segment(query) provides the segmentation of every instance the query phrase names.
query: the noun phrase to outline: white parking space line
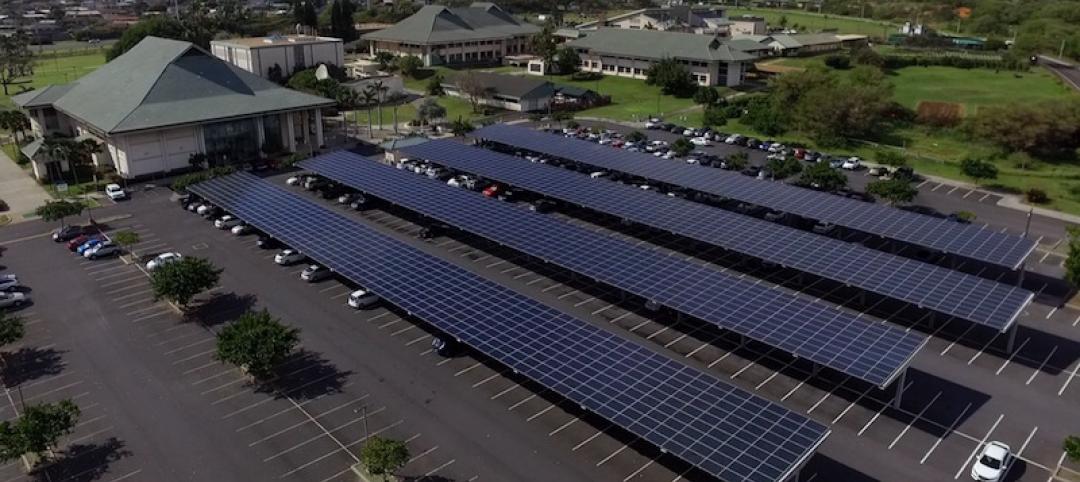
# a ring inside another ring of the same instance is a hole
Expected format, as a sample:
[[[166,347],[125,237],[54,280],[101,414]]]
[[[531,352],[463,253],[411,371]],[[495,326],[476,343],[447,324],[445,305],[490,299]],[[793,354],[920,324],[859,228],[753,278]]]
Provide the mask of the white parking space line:
[[[978,202],[982,202],[991,195],[989,194],[991,193],[985,193],[978,201]]]
[[[931,192],[937,191],[940,188],[946,185],[942,184],[936,184],[931,190]]]
[[[494,400],[510,392],[517,388],[518,388],[519,385],[515,384],[511,385],[505,389],[493,395],[488,399],[493,400]]]
[[[142,469],[137,469],[137,470],[130,472],[126,474],[110,480],[110,482],[119,482],[130,478],[142,472]]]
[[[628,446],[624,444],[613,452],[596,463],[597,468],[598,467],[604,464],[609,461],[617,455],[622,452],[628,448]]]
[[[541,416],[551,410],[555,408],[555,405],[548,405],[547,407],[532,415],[526,418],[526,421],[529,422]]]
[[[965,199],[972,194],[976,192],[975,190],[970,190],[965,194],[961,197]]]
[[[974,456],[983,446],[1004,417],[1004,414],[1000,414],[998,418],[980,441],[973,449],[953,478],[958,480],[967,467],[972,461]]]
[[[922,418],[926,411],[938,400],[942,393],[940,390],[932,399],[929,403],[927,403],[893,440],[888,447],[890,451],[910,429],[915,422]]]
[[[477,362],[472,365],[460,370],[453,375],[455,377],[461,376],[462,375],[482,365],[480,362]]]
[[[444,469],[455,463],[456,459],[452,459],[432,469],[424,474],[424,477],[431,477],[439,471]]]
[[[557,428],[548,433],[548,437],[552,436],[558,433],[575,423],[580,419],[574,417]]]
[[[923,182],[919,183],[916,187],[917,189],[922,187],[929,182],[931,182],[928,180],[924,180]]]
[[[1043,369],[1052,357],[1056,351],[1059,346],[1055,345],[1048,354],[1046,358],[1042,361],[1037,369],[1033,371],[1031,375],[1024,384],[1029,385]]]
[[[164,352],[164,355],[170,355],[174,353],[210,342],[215,342],[217,338],[209,337],[204,339],[176,348]]]
[[[604,432],[598,431],[593,435],[579,443],[572,448],[572,451],[576,451],[596,438]]]
[[[653,459],[651,459],[634,471],[623,479],[622,478],[623,482],[627,482],[635,477],[653,464],[656,461]]]
[[[959,188],[959,186],[955,186],[947,192],[946,195],[950,195]]]
[[[145,288],[145,289],[127,294],[117,297],[112,298],[113,301],[118,301],[127,299],[133,297],[147,294],[153,292],[152,288]],[[138,285],[141,286],[143,285]]]
[[[1053,307],[1047,314],[1045,318],[1046,319],[1050,319],[1053,314],[1058,310],[1058,307]]]
[[[186,357],[172,362],[172,365],[177,365],[201,357],[212,354],[216,351],[216,348],[212,348]]]
[[[942,436],[938,438],[926,453],[920,460],[920,464],[924,464],[944,439],[953,432],[956,426],[964,417],[970,409],[973,403],[969,402],[968,403],[958,416],[950,425],[942,435]]]
[[[1069,385],[1072,380],[1077,377],[1078,370],[1080,370],[1080,362],[1078,362],[1059,390],[1057,394],[1060,397]]]
[[[519,401],[509,407],[508,407],[507,411],[511,411],[533,399],[536,398],[537,395],[534,393]]]
[[[1013,351],[996,371],[994,375],[999,375],[1011,362],[1023,348],[1030,340],[1030,337],[1028,337],[1020,344],[1018,348]]]

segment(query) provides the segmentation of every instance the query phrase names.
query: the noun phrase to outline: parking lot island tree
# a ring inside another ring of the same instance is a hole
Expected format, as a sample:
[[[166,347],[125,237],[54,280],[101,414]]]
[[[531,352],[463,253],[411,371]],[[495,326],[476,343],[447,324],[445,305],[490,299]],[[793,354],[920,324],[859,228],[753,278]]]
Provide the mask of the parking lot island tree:
[[[1068,458],[1074,462],[1080,462],[1080,437],[1073,435],[1071,435],[1066,437],[1063,443],[1063,448]]]
[[[123,230],[111,236],[112,240],[134,257],[137,256],[133,250],[132,247],[140,242],[140,237],[138,233],[130,230]]]
[[[961,161],[961,172],[966,176],[972,179],[977,187],[984,180],[996,179],[998,174],[998,169],[993,163],[986,161],[970,158],[966,158]]]
[[[847,187],[848,177],[838,170],[832,168],[826,163],[815,163],[803,171],[798,180],[797,184],[814,189],[829,192],[834,192]]]
[[[748,153],[741,151],[732,154],[727,157],[726,163],[729,168],[734,171],[740,171],[746,168],[749,161]]]
[[[685,157],[692,151],[694,147],[692,143],[685,138],[680,137],[671,144],[671,149],[677,157]]]
[[[86,207],[81,201],[58,200],[60,201],[47,201],[45,205],[39,206],[34,213],[47,222],[59,221],[61,226],[64,227],[64,219],[71,216],[77,216],[81,214]]]
[[[222,269],[218,268],[206,259],[197,257],[184,257],[178,261],[167,264],[153,271],[151,275],[151,286],[155,300],[165,299],[178,305],[183,309],[188,305],[194,296],[217,285]]]
[[[28,454],[34,454],[40,459],[56,446],[60,437],[71,433],[75,427],[81,412],[78,406],[70,398],[54,403],[40,403],[26,406],[23,413],[16,420],[0,422],[0,458],[7,462]]]
[[[771,173],[773,178],[777,180],[785,179],[801,172],[803,167],[800,162],[793,157],[785,156],[780,158],[775,158],[768,161],[767,165],[768,169]]]
[[[1072,227],[1067,229],[1068,237],[1068,251],[1066,259],[1064,263],[1065,270],[1065,278],[1074,289],[1080,287],[1080,229]]]
[[[387,476],[391,476],[398,470],[405,466],[409,459],[410,455],[407,445],[401,441],[372,435],[362,447],[360,455],[361,463],[366,470],[373,475],[381,477],[385,480]]]
[[[19,317],[6,312],[0,312],[0,346],[6,346],[19,340],[25,335],[25,326],[23,320]]]
[[[871,182],[867,185],[866,192],[875,197],[884,200],[891,205],[896,205],[908,203],[914,200],[918,193],[918,190],[908,180],[896,178],[897,179],[880,180]]]
[[[629,142],[636,142],[634,143],[646,141],[649,138],[645,134],[640,131],[635,130],[629,133],[625,136],[625,140]]]
[[[292,353],[299,341],[299,329],[286,326],[264,309],[260,311],[248,311],[220,331],[217,337],[216,355],[218,359],[238,366],[257,379],[265,379],[273,374],[274,369]]]

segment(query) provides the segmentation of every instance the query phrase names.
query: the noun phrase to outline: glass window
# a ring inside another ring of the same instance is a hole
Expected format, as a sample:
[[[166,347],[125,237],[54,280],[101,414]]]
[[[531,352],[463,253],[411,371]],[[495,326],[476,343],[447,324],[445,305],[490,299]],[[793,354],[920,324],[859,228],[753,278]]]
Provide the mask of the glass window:
[[[259,146],[255,120],[251,118],[208,124],[203,126],[204,143],[206,148],[206,153],[211,165],[223,165],[246,162],[257,158]]]

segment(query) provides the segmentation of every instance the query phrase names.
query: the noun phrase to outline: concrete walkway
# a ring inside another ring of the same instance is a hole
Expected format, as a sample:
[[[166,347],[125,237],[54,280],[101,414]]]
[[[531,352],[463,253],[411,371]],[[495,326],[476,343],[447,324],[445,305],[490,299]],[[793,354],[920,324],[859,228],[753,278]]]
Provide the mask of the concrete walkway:
[[[12,223],[20,222],[25,220],[24,215],[32,212],[52,197],[25,171],[21,168],[3,152],[0,150],[0,198],[8,204],[10,210],[4,213],[10,218]]]

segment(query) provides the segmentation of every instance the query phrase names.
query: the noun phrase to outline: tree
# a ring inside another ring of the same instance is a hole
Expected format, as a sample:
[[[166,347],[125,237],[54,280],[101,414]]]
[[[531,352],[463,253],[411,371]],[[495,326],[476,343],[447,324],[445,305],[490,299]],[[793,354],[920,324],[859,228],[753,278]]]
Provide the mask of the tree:
[[[711,106],[719,100],[719,94],[714,88],[705,86],[699,86],[694,93],[693,100],[696,104],[707,106]]]
[[[718,105],[708,105],[704,108],[703,117],[703,124],[707,126],[716,127],[722,126],[726,124],[728,120],[728,108]]]
[[[375,54],[374,59],[379,66],[380,70],[388,71],[394,63],[397,57],[393,53],[385,51],[380,51]]]
[[[836,70],[845,70],[850,68],[851,60],[849,56],[838,54],[827,55],[824,61],[825,65]]]
[[[647,136],[643,133],[635,130],[629,133],[625,136],[625,140],[631,142],[642,142],[647,140]]]
[[[382,106],[386,99],[385,97],[390,88],[380,80],[369,84],[372,89],[378,96],[377,103],[378,123],[381,130],[383,127]]]
[[[29,119],[22,111],[15,110],[0,111],[0,129],[8,130],[14,134],[14,140],[18,143],[20,137],[25,136],[25,132],[31,129],[31,125]]]
[[[689,142],[686,138],[680,137],[671,144],[671,150],[679,157],[683,157],[689,154],[693,149],[693,144]]]
[[[30,453],[40,456],[55,447],[59,438],[72,432],[80,415],[80,410],[74,402],[69,399],[54,403],[48,403],[29,405],[16,420],[0,422],[0,458],[6,461],[13,460]]]
[[[417,75],[423,67],[423,62],[418,56],[407,55],[398,58],[396,63],[401,73],[406,76],[415,79]]]
[[[78,201],[58,200],[60,201],[47,201],[45,205],[39,207],[35,210],[35,214],[42,218],[45,222],[60,221],[61,228],[63,227],[65,218],[71,216],[77,216],[81,214],[86,207],[82,202]]]
[[[135,254],[131,248],[140,242],[140,237],[138,233],[128,230],[123,230],[111,236],[112,240],[122,247],[134,256]]]
[[[314,6],[311,0],[295,0],[294,7],[294,17],[297,23],[306,26],[314,28],[318,28],[318,15]]]
[[[857,65],[861,65],[877,67],[883,67],[885,63],[885,60],[883,56],[873,49],[868,47],[855,48],[851,53],[851,61]]]
[[[362,447],[360,456],[362,465],[373,475],[382,476],[390,475],[405,466],[409,459],[410,455],[407,445],[401,441],[380,437],[376,435],[369,438]]]
[[[848,138],[873,138],[884,132],[892,104],[892,86],[878,68],[859,66],[842,78],[833,72],[811,70],[783,75],[774,83],[774,91],[771,97],[773,111],[787,112],[791,126],[807,134],[817,143],[823,145],[844,145]]]
[[[781,158],[775,158],[768,161],[767,167],[773,178],[777,180],[785,179],[802,171],[802,166],[798,160],[793,157],[785,156]]]
[[[891,179],[887,180],[880,180],[869,183],[866,188],[867,193],[884,200],[893,205],[911,202],[917,196],[918,190],[909,181],[902,179]]]
[[[443,106],[439,104],[437,100],[433,98],[425,98],[417,108],[417,116],[421,123],[422,124],[433,123],[435,119],[440,119],[446,116],[447,110]]]
[[[373,138],[374,136],[372,120],[371,106],[378,100],[378,95],[373,86],[369,84],[360,94],[363,106],[365,106],[367,113],[369,138]]]
[[[893,167],[900,167],[908,165],[906,157],[898,151],[889,149],[880,149],[875,154],[875,160],[880,164]]]
[[[968,133],[975,137],[986,140],[1011,153],[1021,152],[1038,157],[1056,157],[1061,153],[1067,154],[1080,147],[1080,100],[1069,98],[1050,101],[1031,103],[1014,103],[981,107],[969,119],[965,127]]]
[[[664,94],[680,97],[690,97],[698,87],[690,73],[680,62],[672,58],[665,58],[655,63],[646,72],[646,84],[659,86]]]
[[[726,166],[731,170],[740,171],[746,168],[750,159],[746,152],[739,151],[729,155],[725,161]]]
[[[426,91],[427,95],[432,96],[441,96],[445,94],[445,92],[442,85],[444,81],[443,75],[436,74],[430,77],[426,86]]]
[[[961,172],[966,176],[972,178],[977,187],[982,180],[992,179],[996,179],[998,172],[996,165],[987,161],[970,158],[965,158],[961,163]]]
[[[251,310],[243,314],[236,320],[221,330],[217,337],[217,358],[221,360],[241,367],[256,378],[264,378],[273,374],[273,370],[290,355],[299,341],[299,329],[286,326],[272,316],[265,309],[257,312]]]
[[[775,135],[780,134],[786,131],[785,120],[785,116],[779,108],[775,108],[769,98],[755,98],[746,104],[746,111],[742,118],[742,122],[765,135]]]
[[[462,137],[476,129],[470,122],[463,120],[461,116],[460,116],[450,124],[450,128],[453,135],[458,137]]]
[[[355,122],[356,119],[355,110],[359,107],[361,98],[359,93],[350,88],[341,88],[337,93],[336,99],[338,106],[344,113],[344,117],[345,137],[349,138],[349,117],[351,113]],[[359,129],[357,129],[357,135],[359,136]]]
[[[576,50],[570,47],[564,46],[558,50],[554,63],[557,73],[562,74],[571,74],[577,72],[581,61],[580,57]]]
[[[340,38],[349,43],[358,37],[354,26],[353,15],[355,11],[355,7],[351,0],[334,0],[330,10],[330,27],[332,36]]]
[[[548,21],[543,26],[540,32],[533,36],[530,41],[532,53],[542,59],[544,64],[549,66],[554,65],[554,61],[558,51],[558,44],[555,38],[554,34],[556,27],[554,22]]]
[[[1080,437],[1074,436],[1067,436],[1063,443],[1063,448],[1069,459],[1075,462],[1080,462]]]
[[[393,128],[395,135],[398,134],[398,110],[408,96],[401,92],[393,92],[386,100],[390,102],[392,106],[392,110]]]
[[[822,162],[813,164],[802,172],[797,182],[798,185],[828,192],[835,192],[847,186],[848,179],[846,175],[839,171],[830,167],[827,163]]]
[[[466,71],[457,76],[456,85],[458,90],[466,96],[472,107],[473,112],[480,112],[480,106],[482,102],[490,96],[492,92],[492,88],[484,84],[480,78],[471,71]]]
[[[33,54],[29,47],[29,37],[21,33],[17,33],[6,37],[0,35],[0,82],[5,96],[9,95],[9,85],[21,83],[20,79],[33,75]]]
[[[216,286],[220,279],[221,269],[216,267],[206,259],[195,257],[184,257],[177,261],[166,264],[153,271],[151,275],[151,286],[155,300],[166,299],[177,304],[184,309],[194,296],[203,291]]]
[[[278,84],[284,84],[286,80],[285,74],[280,64],[276,63],[274,65],[268,68],[267,75],[268,80]]]
[[[202,43],[197,41],[180,21],[171,16],[159,15],[138,22],[125,30],[121,36],[109,49],[106,53],[106,60],[110,61],[125,53],[148,36],[152,36],[177,40],[191,41],[205,47]],[[207,45],[210,39],[206,39]]]
[[[22,319],[7,312],[0,312],[0,346],[11,344],[21,339],[25,333],[25,326]]]

